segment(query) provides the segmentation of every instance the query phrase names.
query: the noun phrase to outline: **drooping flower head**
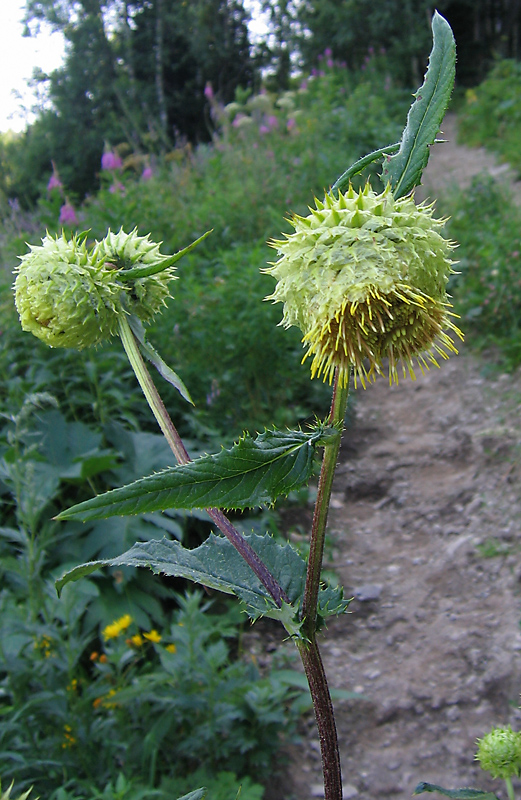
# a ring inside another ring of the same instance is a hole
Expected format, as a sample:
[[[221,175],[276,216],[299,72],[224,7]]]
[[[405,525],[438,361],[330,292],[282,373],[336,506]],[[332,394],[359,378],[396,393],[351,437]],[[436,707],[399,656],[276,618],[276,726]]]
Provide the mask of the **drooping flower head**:
[[[500,778],[504,779],[519,775],[521,768],[521,733],[512,731],[511,726],[504,728],[495,728],[481,739],[477,739],[478,749],[475,758],[483,769],[491,774],[493,778]]]
[[[159,252],[160,245],[150,241],[149,236],[140,237],[134,229],[129,235],[121,229],[118,233],[109,232],[103,240],[88,249],[84,236],[44,237],[41,246],[30,246],[30,252],[21,257],[14,286],[16,305],[23,329],[32,333],[50,346],[81,349],[108,339],[118,331],[118,315],[133,314],[146,323],[162,308],[170,295],[169,284],[174,277],[175,267],[167,264],[172,258]],[[139,274],[129,273],[137,268]]]
[[[326,194],[324,202],[316,201],[316,206],[307,217],[295,215],[291,221],[295,232],[271,243],[281,257],[266,271],[279,281],[268,299],[284,302],[282,325],[300,327],[307,350],[303,359],[311,358],[311,376],[331,381],[337,368],[341,385],[346,386],[351,368],[364,387],[382,372],[384,359],[388,359],[390,382],[399,380],[398,366],[413,377],[416,363],[422,370],[432,363],[437,365],[436,355],[446,359],[449,352],[457,352],[448,330],[463,336],[452,321],[446,288],[452,264],[450,257],[454,245],[440,234],[446,220],[434,219],[432,205],[416,205],[412,196],[395,199],[389,187],[377,195],[368,183],[363,191],[356,192],[351,186],[345,194]]]

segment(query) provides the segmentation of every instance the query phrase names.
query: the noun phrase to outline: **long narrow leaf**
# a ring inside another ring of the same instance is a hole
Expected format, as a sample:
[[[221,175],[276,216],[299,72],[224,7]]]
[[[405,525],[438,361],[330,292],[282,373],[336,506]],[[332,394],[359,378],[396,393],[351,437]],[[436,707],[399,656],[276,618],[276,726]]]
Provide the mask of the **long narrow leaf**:
[[[313,471],[315,448],[340,434],[335,428],[320,425],[309,433],[298,431],[267,431],[253,439],[248,435],[243,436],[230,450],[222,450],[218,454],[204,456],[186,464],[172,467],[76,505],[58,514],[58,519],[79,519],[85,521],[119,515],[137,514],[174,508],[210,508],[243,509],[273,502],[277,496],[284,495],[301,486],[310,478]]]
[[[395,198],[405,196],[416,186],[420,184],[423,170],[428,162],[429,148],[435,141],[448,104],[454,83],[456,50],[454,38],[449,23],[436,11],[432,21],[433,45],[424,82],[415,95],[416,99],[410,109],[398,153],[384,161],[382,179],[384,183],[390,182]]]

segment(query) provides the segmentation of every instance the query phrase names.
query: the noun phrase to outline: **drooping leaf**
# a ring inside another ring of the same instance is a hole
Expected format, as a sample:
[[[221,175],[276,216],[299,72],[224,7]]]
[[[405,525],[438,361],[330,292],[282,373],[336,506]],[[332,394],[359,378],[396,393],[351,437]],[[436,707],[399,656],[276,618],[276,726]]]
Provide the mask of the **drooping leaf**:
[[[497,796],[493,793],[469,788],[464,788],[456,790],[448,790],[437,785],[424,782],[420,782],[414,790],[413,795],[418,795],[425,792],[436,792],[454,800],[498,800]]]
[[[146,359],[150,361],[164,379],[172,385],[181,395],[186,401],[193,405],[194,404],[187,388],[179,376],[170,368],[151,344],[146,340],[145,329],[140,319],[135,315],[131,315],[128,320],[131,329],[138,342],[141,352]]]
[[[271,596],[231,543],[226,538],[212,534],[203,544],[192,550],[185,549],[179,542],[165,539],[136,544],[120,557],[83,564],[67,572],[55,584],[59,593],[68,582],[87,576],[101,567],[149,567],[154,573],[183,578],[237,597],[245,604],[247,612],[252,619],[264,616],[279,620],[291,635],[298,635],[301,623],[298,617],[304,591],[306,568],[305,560],[288,544],[280,545],[269,535],[248,534],[244,537],[258,555],[284,591],[290,602],[278,607]],[[349,602],[341,599],[341,589],[335,589],[336,603],[330,604],[327,597],[330,590],[326,585],[319,590],[319,604],[323,614],[339,614],[344,612]],[[322,601],[325,592],[326,602]]]
[[[186,464],[173,467],[98,496],[61,512],[57,519],[80,519],[84,521],[119,515],[136,514],[174,508],[209,508],[213,507],[237,509],[251,508],[266,503],[273,502],[275,498],[301,486],[312,476],[315,448],[340,435],[335,428],[320,425],[308,433],[300,431],[267,431],[253,439],[247,433],[229,450],[222,449],[218,454],[204,456]]]
[[[454,37],[448,22],[436,11],[432,21],[433,47],[430,55],[428,68],[423,84],[414,95],[416,99],[410,109],[398,152],[384,160],[382,179],[384,183],[390,182],[395,197],[405,196],[416,186],[420,184],[423,170],[428,162],[429,148],[435,141],[454,86],[456,52]]]

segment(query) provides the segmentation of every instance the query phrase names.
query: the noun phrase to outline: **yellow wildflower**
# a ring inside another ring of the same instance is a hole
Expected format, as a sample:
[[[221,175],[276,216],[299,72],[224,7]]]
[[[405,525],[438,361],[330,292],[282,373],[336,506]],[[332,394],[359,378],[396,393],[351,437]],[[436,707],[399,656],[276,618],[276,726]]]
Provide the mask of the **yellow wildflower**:
[[[128,613],[106,626],[102,632],[105,642],[113,638],[117,638],[120,634],[128,628],[132,622],[132,617]]]
[[[151,631],[147,633],[143,633],[143,637],[149,641],[156,643],[160,642],[162,637],[161,636],[156,629],[152,629]]]
[[[170,643],[172,644],[167,645],[165,649],[170,653],[174,654],[176,651],[176,646],[174,643]]]
[[[135,647],[139,647],[143,645],[144,641],[143,637],[138,633],[126,640],[128,644]]]

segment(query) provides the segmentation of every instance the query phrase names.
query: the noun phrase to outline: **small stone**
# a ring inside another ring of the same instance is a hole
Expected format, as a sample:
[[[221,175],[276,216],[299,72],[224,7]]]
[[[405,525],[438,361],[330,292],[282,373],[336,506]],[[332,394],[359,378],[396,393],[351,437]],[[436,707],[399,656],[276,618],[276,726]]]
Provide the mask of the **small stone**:
[[[380,597],[383,588],[381,584],[365,584],[354,589],[354,596],[358,601],[363,602],[377,601]]]

